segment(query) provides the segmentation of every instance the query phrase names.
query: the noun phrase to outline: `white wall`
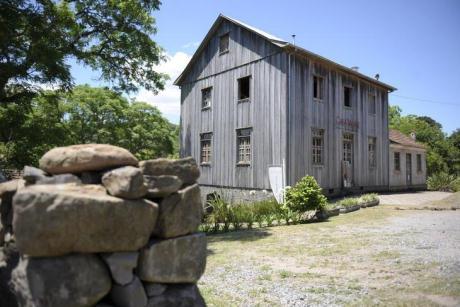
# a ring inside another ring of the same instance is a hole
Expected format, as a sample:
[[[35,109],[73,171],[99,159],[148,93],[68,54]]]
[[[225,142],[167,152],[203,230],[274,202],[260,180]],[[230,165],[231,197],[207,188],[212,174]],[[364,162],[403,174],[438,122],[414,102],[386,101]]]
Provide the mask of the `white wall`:
[[[412,154],[412,186],[421,186],[426,185],[426,154],[425,150],[417,148],[407,147],[391,144],[389,154],[389,168],[390,188],[403,188],[408,187],[406,181],[406,154]],[[394,160],[394,155],[395,151],[400,153],[400,171],[395,171]],[[421,154],[422,164],[422,170],[417,172],[417,154]]]

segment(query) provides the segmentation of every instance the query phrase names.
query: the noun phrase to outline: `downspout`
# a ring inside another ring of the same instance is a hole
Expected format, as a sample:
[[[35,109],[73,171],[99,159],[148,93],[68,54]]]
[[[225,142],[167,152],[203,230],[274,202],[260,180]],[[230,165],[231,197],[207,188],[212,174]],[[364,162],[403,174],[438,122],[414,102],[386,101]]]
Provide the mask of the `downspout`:
[[[290,108],[291,90],[290,86],[291,82],[290,80],[291,62],[291,52],[287,52],[288,58],[288,67],[286,77],[287,90],[286,93],[287,97],[286,98],[286,117],[285,122],[286,126],[285,149],[286,150],[285,159],[286,160],[284,172],[284,185],[286,186],[288,183],[288,178],[289,173],[288,171],[290,164],[290,150],[289,146],[290,128]]]

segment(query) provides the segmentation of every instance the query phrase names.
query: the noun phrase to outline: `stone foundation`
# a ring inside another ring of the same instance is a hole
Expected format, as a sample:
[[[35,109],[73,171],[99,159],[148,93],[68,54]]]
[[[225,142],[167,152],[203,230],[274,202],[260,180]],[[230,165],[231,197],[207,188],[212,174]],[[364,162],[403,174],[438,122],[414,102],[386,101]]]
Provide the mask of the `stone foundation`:
[[[89,144],[52,149],[40,159],[40,168],[25,167],[23,179],[0,184],[1,211],[0,246],[0,256],[7,266],[0,266],[0,306],[131,306],[135,307],[156,306],[206,306],[196,284],[204,272],[206,263],[206,236],[196,232],[203,216],[200,189],[196,183],[200,171],[192,158],[178,160],[158,159],[138,162],[136,158],[125,149],[109,145]],[[18,250],[11,256],[15,246]]]
[[[271,190],[252,189],[248,189],[221,187],[200,185],[201,192],[201,196],[203,203],[204,203],[214,196],[211,196],[215,193],[231,203],[241,203],[254,202],[268,199],[274,197]]]

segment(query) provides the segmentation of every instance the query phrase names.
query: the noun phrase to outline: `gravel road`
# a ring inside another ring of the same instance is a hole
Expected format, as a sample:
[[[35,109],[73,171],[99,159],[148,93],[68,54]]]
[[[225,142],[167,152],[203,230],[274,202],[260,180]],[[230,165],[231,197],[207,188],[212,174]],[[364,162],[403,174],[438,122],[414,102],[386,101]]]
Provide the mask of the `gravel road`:
[[[252,236],[244,232],[209,237],[209,249],[208,268],[199,285],[210,306],[263,306],[267,305],[294,306],[327,306],[360,305],[460,306],[460,211],[399,211],[384,206],[380,206],[333,218],[332,222],[269,228],[255,232]]]

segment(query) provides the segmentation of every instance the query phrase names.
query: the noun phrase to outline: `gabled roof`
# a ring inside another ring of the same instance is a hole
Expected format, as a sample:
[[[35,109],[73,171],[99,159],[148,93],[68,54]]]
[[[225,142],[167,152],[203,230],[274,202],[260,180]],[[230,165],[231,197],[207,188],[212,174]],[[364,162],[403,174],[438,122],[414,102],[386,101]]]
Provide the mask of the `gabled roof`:
[[[418,148],[426,149],[426,145],[417,142],[410,137],[397,130],[391,129],[389,131],[389,138],[392,143],[395,143],[400,145]]]
[[[266,39],[273,44],[288,51],[307,56],[332,66],[339,70],[355,76],[359,78],[380,86],[390,91],[395,91],[396,88],[365,75],[357,71],[337,63],[300,47],[292,44],[288,42],[256,28],[248,25],[242,22],[224,15],[220,14],[193,55],[190,61],[184,70],[174,82],[175,85],[179,85],[184,77],[207,44],[221,23],[225,20],[233,23]]]

